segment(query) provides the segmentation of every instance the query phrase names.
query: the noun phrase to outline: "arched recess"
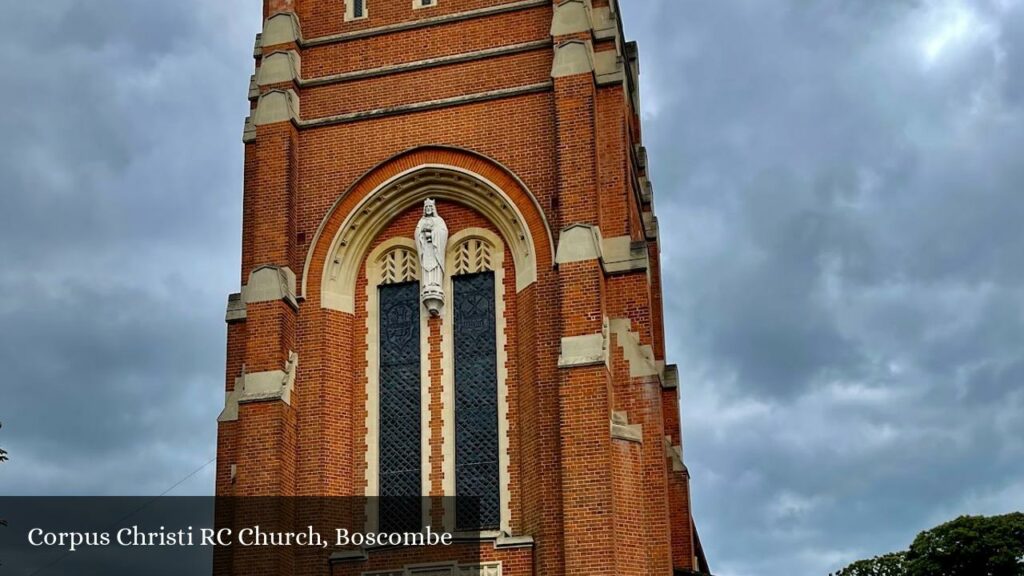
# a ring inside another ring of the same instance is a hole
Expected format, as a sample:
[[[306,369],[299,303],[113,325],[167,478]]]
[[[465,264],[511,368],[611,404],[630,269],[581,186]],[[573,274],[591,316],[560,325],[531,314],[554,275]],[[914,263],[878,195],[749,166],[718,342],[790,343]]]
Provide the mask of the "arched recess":
[[[496,380],[498,412],[497,416],[500,526],[502,532],[512,535],[510,448],[509,395],[506,308],[504,253],[505,246],[501,238],[490,231],[482,228],[470,227],[456,232],[449,238],[447,253],[449,272],[445,277],[445,293],[454,295],[453,282],[455,276],[483,272],[493,272],[494,276]],[[456,457],[454,351],[454,301],[445,306],[442,328],[442,385],[443,407],[443,488],[446,495],[456,495]],[[454,510],[445,510],[444,526],[451,531],[456,530]],[[477,248],[470,254],[462,255],[466,247]]]
[[[355,284],[362,261],[373,241],[395,216],[428,198],[443,199],[464,205],[477,211],[493,223],[509,246],[515,263],[517,292],[537,281],[539,267],[551,266],[554,260],[552,234],[539,204],[522,182],[497,163],[476,154],[460,150],[443,148],[427,148],[406,152],[372,170],[341,197],[325,218],[317,232],[305,263],[300,294],[307,299],[316,294],[320,299],[320,307],[347,313],[353,313]]]
[[[379,416],[381,407],[380,342],[379,338],[381,329],[377,288],[387,284],[417,281],[419,276],[415,253],[415,243],[411,238],[395,237],[384,242],[369,253],[364,270],[367,286],[365,306],[366,314],[366,349],[365,360],[367,365],[365,395],[367,404],[365,424],[366,436],[365,469],[366,495],[371,497],[366,500],[367,530],[372,532],[379,529],[379,500],[372,497],[380,495],[381,420]],[[427,313],[423,306],[418,306],[419,314],[420,386],[420,494],[430,494],[429,472],[430,468],[430,413],[429,409],[430,365],[429,355],[422,351],[429,351]],[[429,523],[429,500],[424,505],[424,522]]]

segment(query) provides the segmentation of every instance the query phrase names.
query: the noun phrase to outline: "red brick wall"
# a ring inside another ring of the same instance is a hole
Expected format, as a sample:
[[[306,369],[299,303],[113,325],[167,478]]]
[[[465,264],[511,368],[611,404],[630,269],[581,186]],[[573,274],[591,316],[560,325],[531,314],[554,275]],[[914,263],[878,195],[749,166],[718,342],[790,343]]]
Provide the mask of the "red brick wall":
[[[345,0],[291,0],[297,3],[297,12],[303,24],[303,31],[307,37],[317,37],[367,29],[478,9],[513,3],[515,0],[436,0],[436,6],[413,10],[411,0],[363,0],[367,15],[366,19],[344,22]]]
[[[284,302],[249,304],[245,320],[232,323],[228,331],[226,390],[244,372],[282,370],[291,350],[300,355],[291,405],[278,401],[241,405],[239,420],[219,425],[217,494],[362,495],[366,489],[366,279],[361,267],[356,284],[354,314],[321,308],[320,285],[332,239],[355,208],[390,178],[425,164],[452,166],[490,181],[510,197],[530,230],[538,279],[518,292],[511,239],[505,238],[505,310],[510,429],[511,521],[513,534],[533,536],[534,547],[497,550],[489,541],[447,552],[456,556],[478,552],[484,560],[502,560],[505,575],[669,574],[672,567],[690,568],[693,548],[687,477],[673,470],[664,450],[664,437],[680,442],[676,391],[662,389],[659,377],[630,378],[628,362],[613,336],[609,366],[558,368],[561,337],[600,333],[608,318],[629,319],[642,344],[652,346],[657,360],[665,360],[659,251],[656,241],[649,239],[650,269],[610,277],[596,260],[556,265],[552,260],[560,229],[579,222],[599,226],[604,236],[646,240],[641,213],[652,208],[639,201],[633,147],[639,143],[639,120],[622,85],[600,86],[587,74],[551,79],[554,46],[568,38],[550,38],[553,7],[547,4],[416,27],[410,22],[510,4],[513,0],[439,0],[435,7],[413,11],[410,0],[367,0],[368,19],[344,22],[344,0],[265,0],[264,15],[293,10],[301,23],[304,43],[263,48],[263,54],[286,47],[300,52],[304,80],[531,42],[545,43],[516,53],[348,81],[279,85],[297,91],[303,121],[549,82],[549,87],[532,93],[319,126],[285,122],[257,127],[255,141],[246,145],[241,281],[260,265],[288,266],[299,277],[299,310]],[[440,318],[429,321],[431,464],[428,472],[433,496],[443,493]],[[501,235],[500,228],[472,207],[441,200],[438,207],[452,233],[472,225]],[[294,561],[272,559],[273,570],[254,562],[252,573],[327,573],[326,557],[311,552]],[[369,249],[395,236],[411,237],[421,207],[409,204],[378,233]],[[336,565],[333,575],[399,567],[410,558],[377,551],[368,563]],[[642,443],[610,438],[611,411],[626,411],[630,423],[642,425]],[[616,50],[616,43],[584,33],[570,37],[591,42],[595,50]]]
[[[551,67],[551,50],[539,49],[526,52],[449,66],[352,81],[320,87],[301,90],[303,112],[313,117],[322,117],[353,113],[370,109],[391,107],[456,97],[468,94],[488,92],[514,86],[526,86],[547,81]]]
[[[514,12],[494,15],[441,26],[409,30],[387,35],[352,39],[344,42],[313,46],[303,51],[302,65],[304,74],[309,77],[319,77],[342,73],[472,52],[493,48],[549,39],[551,8],[540,7]],[[309,27],[303,19],[303,31]],[[430,10],[417,14],[426,15]]]

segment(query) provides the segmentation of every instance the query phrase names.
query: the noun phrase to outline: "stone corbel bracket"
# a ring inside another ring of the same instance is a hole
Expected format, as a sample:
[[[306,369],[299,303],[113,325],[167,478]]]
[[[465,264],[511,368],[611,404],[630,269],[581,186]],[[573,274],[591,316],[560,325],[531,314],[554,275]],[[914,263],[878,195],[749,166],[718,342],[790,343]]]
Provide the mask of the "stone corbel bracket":
[[[674,364],[670,364],[666,365],[663,361],[659,361],[658,365],[660,369],[660,376],[662,388],[664,390],[673,390],[678,389],[679,382],[678,367]]]
[[[257,126],[286,121],[298,122],[300,115],[299,95],[292,89],[285,90],[275,89],[262,94],[258,99],[252,122]]]
[[[259,48],[287,44],[301,44],[303,39],[299,20],[295,12],[279,12],[269,16],[264,22],[263,30],[259,37]]]
[[[592,9],[591,14],[593,25],[594,37],[600,40],[608,40],[613,39],[619,42],[620,38],[618,33],[617,10],[617,2],[613,1],[606,7],[599,7]]]
[[[569,40],[556,45],[551,74],[551,78],[559,78],[581,74],[590,74],[594,72],[595,68],[593,47],[589,41],[579,40]]]
[[[561,368],[568,368],[601,365],[609,366],[609,350],[607,345],[608,337],[608,324],[606,319],[601,333],[565,337],[561,338],[561,350],[557,365]]]
[[[552,37],[576,36],[574,38],[557,44],[552,74],[553,78],[593,72],[596,81],[599,86],[620,84],[628,96],[634,96],[629,80],[637,84],[636,78],[629,66],[629,47],[623,43],[617,16],[617,7],[614,1],[610,6],[594,8],[589,0],[563,0],[555,5],[550,33]],[[614,49],[595,51],[591,42],[579,39],[580,35],[589,32],[596,41],[614,40]],[[633,98],[631,104],[638,110],[637,99]]]
[[[643,222],[646,239],[649,241],[660,242],[660,232],[657,218],[652,211],[645,211],[642,215]]]
[[[643,173],[648,172],[648,155],[646,147],[639,143],[634,145],[634,150],[637,160],[638,169]]]
[[[687,468],[683,462],[682,450],[682,446],[672,446],[671,437],[665,436],[664,442],[666,458],[670,460],[672,464],[672,470],[675,472],[682,472],[688,475],[688,471]]]
[[[641,176],[639,179],[641,198],[644,204],[649,205],[653,203],[654,193],[653,185],[649,179],[645,176]],[[644,148],[644,154],[646,154],[646,150]]]
[[[563,0],[555,5],[550,34],[554,37],[582,33],[594,30],[593,9],[590,0]]]
[[[642,424],[629,424],[628,419],[628,414],[624,411],[617,411],[612,414],[610,425],[611,438],[638,443],[642,443]]]
[[[646,242],[642,241],[634,241],[628,236],[622,236],[602,240],[602,266],[607,274],[616,274],[637,271],[646,271],[649,267],[649,259]]]
[[[560,264],[592,260],[598,260],[606,274],[617,274],[649,270],[649,259],[646,243],[642,241],[635,242],[628,236],[604,239],[598,226],[585,224],[575,224],[567,227],[561,231],[556,255],[556,263]]]
[[[624,63],[628,71],[628,77],[625,86],[628,100],[634,111],[639,114],[641,109],[639,76],[640,74],[640,65],[638,44],[634,41],[624,43],[621,53],[622,52]]]
[[[594,53],[594,73],[598,86],[604,86],[618,84],[625,86],[626,80],[626,73],[625,64],[621,56],[614,50],[603,50]]]
[[[256,141],[256,128],[252,116],[248,116],[245,120],[243,129],[242,142],[246,144]]]
[[[296,294],[296,275],[286,266],[264,265],[254,269],[250,274],[248,284],[242,288],[241,299],[244,305],[282,300],[289,304],[293,309],[298,310],[298,305]]]
[[[247,313],[245,303],[242,299],[241,293],[229,294],[225,317],[225,321],[230,324],[235,322],[244,321],[247,317]]]
[[[268,266],[259,267],[251,273],[249,283],[242,288],[242,292],[230,294],[228,298],[225,319],[228,324],[247,320],[247,302],[259,302],[284,300],[297,310],[298,305],[294,289],[295,283],[295,275],[286,267]]]
[[[273,52],[264,57],[261,64],[256,73],[256,82],[259,87],[288,82],[299,83],[301,76],[301,58],[298,52],[294,50],[283,50]]]
[[[239,416],[239,404],[280,400],[291,406],[291,396],[294,386],[298,361],[298,354],[291,351],[283,370],[277,370],[248,374],[244,373],[235,380],[235,387],[233,391],[227,393],[224,410],[218,417],[218,422],[226,422],[237,421]]]
[[[620,40],[616,2],[612,2],[610,6],[593,8],[591,0],[562,0],[555,7],[550,34],[554,37],[591,32],[596,40]]]
[[[297,124],[300,119],[300,102],[298,94],[292,89],[272,89],[259,96],[255,110],[246,120],[242,139],[244,143],[250,143],[256,140],[258,126],[287,121]]]
[[[260,94],[260,90],[256,78],[256,74],[252,74],[250,78],[248,94],[248,98],[250,101],[254,101],[258,99]]]
[[[259,87],[280,82],[297,81],[301,76],[301,63],[298,53],[293,50],[279,50],[263,56],[263,48],[281,45],[299,45],[303,42],[301,28],[297,15],[293,12],[279,12],[269,16],[264,22],[263,31],[256,35],[253,51],[254,58],[261,58],[260,64],[250,80],[248,95],[250,100],[258,100],[255,112],[245,119],[242,140],[246,144],[256,141],[256,126],[287,120],[299,121],[298,95],[292,91],[288,94],[281,91],[271,91],[261,96]],[[282,92],[283,96],[279,95],[269,96],[276,92]]]

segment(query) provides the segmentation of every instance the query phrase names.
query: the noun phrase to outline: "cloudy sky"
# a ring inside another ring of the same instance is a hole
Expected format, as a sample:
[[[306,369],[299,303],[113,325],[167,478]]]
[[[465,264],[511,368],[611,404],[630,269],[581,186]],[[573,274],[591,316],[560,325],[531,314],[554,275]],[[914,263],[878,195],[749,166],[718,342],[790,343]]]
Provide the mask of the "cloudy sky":
[[[624,0],[627,31],[641,46],[645,141],[651,155],[667,275],[670,358],[681,366],[687,462],[694,474],[694,508],[712,566],[720,576],[823,575],[851,560],[905,547],[917,532],[962,513],[1000,513],[1024,508],[1024,60],[1024,1],[1020,0]],[[0,442],[13,460],[0,469],[0,494],[158,494],[204,465],[214,456],[215,419],[222,401],[225,295],[238,289],[242,148],[240,141],[254,34],[260,27],[258,0],[11,2],[0,21],[0,135],[0,420]],[[171,494],[209,494],[213,467],[204,467]]]

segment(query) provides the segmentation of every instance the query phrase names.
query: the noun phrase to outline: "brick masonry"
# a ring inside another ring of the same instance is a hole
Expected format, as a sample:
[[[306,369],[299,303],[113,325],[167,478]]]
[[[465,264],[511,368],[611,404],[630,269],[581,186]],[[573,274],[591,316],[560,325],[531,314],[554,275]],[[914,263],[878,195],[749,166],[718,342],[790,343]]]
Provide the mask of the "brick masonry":
[[[650,349],[651,365],[665,366],[660,253],[636,104],[637,50],[623,38],[613,0],[436,0],[436,6],[414,10],[410,0],[365,0],[368,18],[345,22],[345,0],[264,0],[264,18],[291,17],[299,34],[272,45],[256,40],[256,68],[274,51],[293,50],[302,63],[293,80],[255,87],[250,95],[253,116],[275,120],[246,126],[241,285],[261,266],[286,267],[296,275],[293,301],[252,302],[228,319],[226,393],[258,374],[285,369],[293,352],[299,357],[291,396],[238,404],[237,418],[221,418],[218,443],[217,494],[224,496],[364,496],[367,490],[367,327],[365,258],[373,248],[393,237],[412,237],[421,202],[402,202],[403,187],[385,225],[355,234],[372,234],[358,264],[352,311],[341,311],[321,300],[324,280],[331,272],[333,239],[358,210],[371,210],[393,180],[425,166],[456,171],[478,185],[473,194],[437,202],[452,234],[472,226],[502,236],[502,229],[472,195],[502,193],[512,204],[500,217],[518,218],[532,240],[529,261],[537,268],[534,282],[518,287],[514,239],[504,238],[505,351],[507,355],[509,536],[530,536],[533,541],[516,547],[497,547],[493,539],[461,544],[453,555],[500,563],[504,575],[670,575],[675,570],[707,570],[690,513],[689,473],[673,448],[682,445],[677,391],[658,370],[638,377],[627,349]],[[327,554],[275,552],[216,559],[219,574],[354,574],[377,570],[398,570],[412,560],[386,551],[370,551],[367,560],[329,564]],[[598,258],[557,264],[554,258],[561,230],[578,223],[594,226],[604,238],[626,238],[646,251],[648,265],[611,275]],[[445,495],[442,317],[428,320],[429,467],[426,471],[431,496]],[[562,338],[604,334],[604,362],[559,367]],[[263,110],[271,90],[292,90],[299,112],[278,118]],[[613,53],[616,68],[610,82],[593,71],[597,55]],[[557,59],[572,54],[572,74],[552,74]],[[556,12],[577,26],[552,36]],[[628,322],[628,339],[608,328],[611,321]],[[640,426],[638,436],[615,433]]]

